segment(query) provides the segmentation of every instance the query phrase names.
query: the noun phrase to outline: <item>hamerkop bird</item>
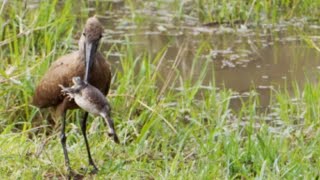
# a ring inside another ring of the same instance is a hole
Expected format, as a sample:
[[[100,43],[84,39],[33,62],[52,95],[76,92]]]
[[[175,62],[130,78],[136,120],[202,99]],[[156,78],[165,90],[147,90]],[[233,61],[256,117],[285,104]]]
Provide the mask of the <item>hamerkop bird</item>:
[[[61,88],[63,93],[67,94],[71,101],[73,98],[77,105],[88,112],[93,114],[102,116],[104,119],[109,128],[109,135],[114,137],[114,141],[119,144],[119,140],[114,128],[114,123],[110,116],[111,112],[111,107],[109,103],[101,92],[101,91],[96,88],[88,83],[84,81],[79,77],[73,77],[72,81],[73,81],[74,85],[71,87],[65,87],[61,85],[59,85]]]
[[[110,86],[111,78],[111,74],[110,65],[103,56],[97,49],[103,32],[103,28],[97,17],[90,17],[86,23],[83,32],[79,41],[79,50],[61,57],[54,62],[52,64],[36,88],[33,98],[33,104],[40,108],[54,107],[58,115],[62,118],[61,137],[60,136],[66,165],[69,174],[71,173],[71,169],[68,154],[66,147],[66,140],[67,138],[65,134],[66,116],[67,110],[72,109],[79,108],[74,101],[69,101],[67,96],[61,92],[59,85],[67,87],[72,86],[72,78],[76,76],[83,77],[84,81],[89,83],[97,88],[105,95],[107,95]],[[88,114],[86,111],[81,122],[81,128],[84,138],[88,155],[89,164],[93,166],[95,172],[98,170],[92,159],[86,133],[86,125]]]

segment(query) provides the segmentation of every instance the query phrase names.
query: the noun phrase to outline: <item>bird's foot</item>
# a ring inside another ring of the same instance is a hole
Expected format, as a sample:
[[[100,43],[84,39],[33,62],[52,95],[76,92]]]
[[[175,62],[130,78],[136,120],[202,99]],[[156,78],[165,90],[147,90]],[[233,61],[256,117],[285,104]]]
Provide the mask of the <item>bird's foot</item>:
[[[90,174],[97,174],[99,170],[98,169],[97,167],[94,167],[93,170],[90,171]]]
[[[84,175],[82,174],[76,173],[76,172],[71,170],[69,173],[69,169],[68,172],[67,179],[70,180],[75,179],[73,180],[82,179],[84,178]]]
[[[72,176],[73,178],[76,173],[69,167],[67,167],[67,179],[70,180],[72,179]]]
[[[66,88],[63,88],[62,84],[61,86],[59,85],[62,89],[61,92],[65,97],[66,95],[66,97],[68,101],[72,101],[72,99],[74,98],[74,94],[73,96],[72,92],[68,91],[70,90]]]
[[[93,167],[93,170],[90,171],[90,174],[95,174],[99,171],[97,167],[92,160],[90,162],[89,160],[89,164]]]
[[[81,171],[86,174],[89,172],[89,174],[93,175],[98,173],[99,169],[94,165],[90,165],[94,168],[83,167],[82,166]]]
[[[70,93],[66,93],[66,96],[70,102],[73,98],[74,98],[72,94]]]

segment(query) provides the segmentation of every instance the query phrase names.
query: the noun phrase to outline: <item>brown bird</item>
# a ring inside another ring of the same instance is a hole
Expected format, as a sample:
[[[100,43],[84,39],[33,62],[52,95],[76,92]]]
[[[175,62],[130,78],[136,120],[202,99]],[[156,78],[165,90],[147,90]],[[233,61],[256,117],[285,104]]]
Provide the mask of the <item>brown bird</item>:
[[[65,132],[66,116],[67,110],[72,109],[79,108],[74,101],[69,101],[66,95],[62,94],[59,85],[62,85],[68,87],[72,85],[72,78],[76,76],[84,77],[84,81],[89,83],[97,88],[105,95],[107,95],[110,86],[111,78],[111,74],[110,65],[103,56],[97,49],[103,32],[103,27],[96,17],[90,17],[87,21],[78,44],[79,46],[79,50],[61,57],[52,63],[50,67],[36,88],[33,98],[33,104],[40,108],[54,107],[57,115],[58,115],[62,118],[61,137],[60,137],[64,155],[65,161],[69,175],[71,174],[71,169],[68,154],[66,147],[66,137]],[[86,133],[86,125],[88,114],[86,111],[83,118],[81,121],[81,128],[84,138],[88,155],[89,164],[93,166],[95,173],[98,169],[92,159]]]
[[[77,76],[72,79],[74,85],[71,87],[65,87],[62,85],[58,85],[62,88],[61,92],[67,94],[70,100],[74,99],[77,105],[88,112],[93,114],[102,116],[104,119],[109,128],[109,135],[114,137],[114,141],[119,144],[119,140],[114,128],[114,123],[110,116],[111,112],[111,107],[109,103],[105,97],[101,92],[101,91],[96,88],[88,83],[83,81],[80,77]]]

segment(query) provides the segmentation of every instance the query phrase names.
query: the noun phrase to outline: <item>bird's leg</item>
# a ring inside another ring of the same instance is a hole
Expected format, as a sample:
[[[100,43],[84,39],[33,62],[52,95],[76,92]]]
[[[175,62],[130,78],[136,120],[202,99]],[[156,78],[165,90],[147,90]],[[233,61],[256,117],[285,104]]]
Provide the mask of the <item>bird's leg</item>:
[[[67,138],[65,134],[66,117],[66,114],[67,110],[65,108],[66,100],[64,100],[62,106],[63,106],[62,113],[62,121],[61,134],[60,138],[63,150],[65,162],[66,167],[67,165],[68,177],[70,177],[72,172],[70,171],[72,171],[70,165],[70,163],[67,150],[66,145],[66,140]]]
[[[85,142],[88,155],[88,160],[90,165],[93,166],[94,170],[93,169],[92,173],[96,173],[98,170],[98,169],[94,163],[92,158],[91,156],[90,149],[87,138],[86,133],[86,125],[88,116],[88,112],[85,112],[84,116],[81,122],[81,127],[82,133],[84,137]]]

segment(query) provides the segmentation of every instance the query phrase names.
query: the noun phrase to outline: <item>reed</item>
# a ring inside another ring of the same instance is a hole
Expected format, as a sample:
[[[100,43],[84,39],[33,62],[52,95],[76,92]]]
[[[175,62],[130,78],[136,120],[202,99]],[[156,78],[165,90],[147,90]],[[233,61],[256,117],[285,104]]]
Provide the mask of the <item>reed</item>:
[[[170,45],[165,46],[154,56],[146,51],[137,53],[133,50],[134,46],[130,37],[126,37],[123,44],[114,48],[122,55],[120,59],[120,69],[115,70],[111,92],[108,97],[113,107],[113,117],[122,145],[116,145],[106,135],[106,130],[98,118],[90,117],[88,137],[93,155],[100,170],[93,178],[100,179],[107,177],[111,179],[229,179],[288,179],[303,178],[310,179],[319,176],[320,134],[319,128],[320,98],[320,86],[308,82],[302,90],[295,84],[293,95],[287,91],[272,91],[272,100],[270,112],[264,113],[256,111],[259,104],[258,96],[253,88],[247,101],[242,100],[242,108],[238,111],[230,109],[230,102],[234,95],[233,91],[225,89],[216,90],[214,75],[208,85],[204,87],[204,78],[212,64],[200,55],[212,48],[206,42],[200,43],[193,60],[188,78],[184,79],[178,67],[185,54],[185,45],[181,46],[167,75],[160,74],[159,69]],[[65,177],[64,161],[58,132],[47,135],[45,123],[38,109],[31,105],[30,101],[35,85],[54,59],[77,46],[73,35],[79,31],[76,13],[80,16],[87,16],[87,11],[80,11],[75,8],[73,0],[66,0],[62,6],[61,1],[41,1],[37,8],[30,10],[24,8],[26,1],[1,1],[0,18],[0,84],[0,177],[6,179],[36,179]],[[199,19],[199,23],[216,22],[234,22],[238,20],[262,22],[274,22],[295,17],[315,18],[319,16],[317,9],[319,2],[311,0],[299,1],[282,0],[278,1],[261,0],[239,1],[234,0],[230,1],[201,0],[191,1],[164,1],[153,1],[156,9],[171,7],[167,10],[182,23],[189,16]],[[79,110],[68,114],[69,123],[67,129],[71,165],[78,173],[91,178],[82,168],[87,166],[84,143],[77,120],[82,116]],[[145,8],[150,1],[124,1],[131,13],[127,18],[130,22],[142,24],[149,19],[138,8]],[[205,61],[202,73],[195,75],[194,68],[199,61]],[[80,4],[83,8],[89,5],[85,1]],[[108,8],[111,12],[114,7],[108,3]],[[95,0],[96,5],[103,3]]]

